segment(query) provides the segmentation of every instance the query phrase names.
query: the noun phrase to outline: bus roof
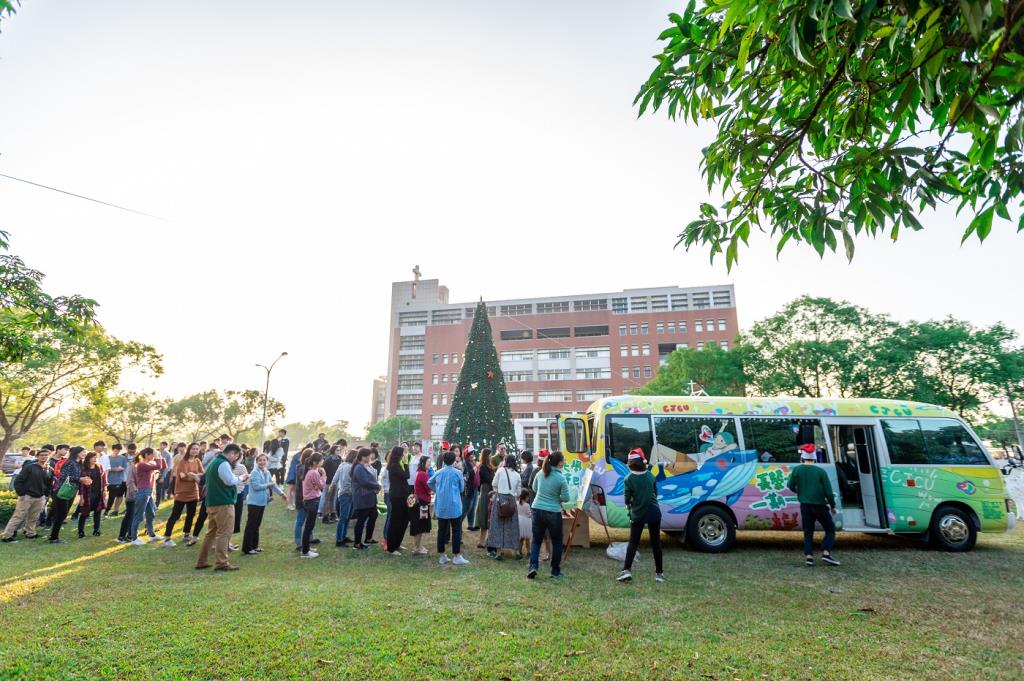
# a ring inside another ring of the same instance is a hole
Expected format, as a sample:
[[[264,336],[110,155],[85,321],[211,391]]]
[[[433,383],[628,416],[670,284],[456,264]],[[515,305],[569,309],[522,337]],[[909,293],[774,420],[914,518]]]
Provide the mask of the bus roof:
[[[955,413],[944,407],[919,402],[866,398],[852,399],[828,398],[768,397],[661,396],[645,396],[623,395],[604,398],[593,403],[586,411],[594,413],[679,414],[738,416],[746,415],[761,416],[843,416],[866,417],[941,417],[958,418]]]

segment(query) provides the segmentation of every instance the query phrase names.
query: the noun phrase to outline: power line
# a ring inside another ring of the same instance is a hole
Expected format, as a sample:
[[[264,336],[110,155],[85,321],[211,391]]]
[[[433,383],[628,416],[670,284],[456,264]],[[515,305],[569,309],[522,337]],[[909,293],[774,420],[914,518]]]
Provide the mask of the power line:
[[[162,218],[140,211],[118,205],[71,192],[24,179],[0,173],[0,177],[56,192],[77,198],[114,208],[154,219],[163,220]]]

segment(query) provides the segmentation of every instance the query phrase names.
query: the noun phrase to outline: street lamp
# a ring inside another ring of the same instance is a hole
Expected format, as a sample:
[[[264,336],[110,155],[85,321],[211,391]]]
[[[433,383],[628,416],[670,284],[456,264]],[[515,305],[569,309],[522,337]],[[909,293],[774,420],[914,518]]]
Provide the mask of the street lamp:
[[[266,382],[263,403],[263,409],[260,432],[260,451],[262,451],[265,443],[264,437],[269,389],[269,384],[271,371],[280,359],[288,355],[288,352],[282,352],[269,367],[260,364],[256,364],[257,367],[263,368],[266,372]]]

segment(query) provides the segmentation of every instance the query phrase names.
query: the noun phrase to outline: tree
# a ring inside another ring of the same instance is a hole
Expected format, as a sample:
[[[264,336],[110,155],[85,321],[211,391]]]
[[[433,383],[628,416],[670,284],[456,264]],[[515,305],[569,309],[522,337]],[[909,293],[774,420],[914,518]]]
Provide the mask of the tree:
[[[690,0],[683,15],[669,14],[671,25],[659,35],[666,43],[649,78],[636,96],[640,114],[665,107],[670,118],[713,121],[718,133],[702,153],[701,166],[710,190],[720,184],[726,196],[720,211],[707,202],[679,236],[678,244],[709,246],[712,258],[724,251],[728,268],[735,264],[740,242],[746,243],[752,228],[769,229],[779,251],[788,241],[807,242],[821,254],[843,242],[847,257],[852,259],[856,234],[897,238],[901,229],[923,229],[914,212],[950,201],[975,213],[962,237],[987,238],[996,216],[1009,220],[1012,202],[1023,203],[1024,181],[1024,5],[1018,0],[963,0],[939,3],[934,0],[860,0],[716,0],[700,7]],[[1016,228],[1024,231],[1024,213]]]
[[[464,363],[453,398],[445,430],[444,439],[451,442],[471,443],[476,447],[492,447],[503,441],[510,450],[516,450],[516,445],[508,395],[493,341],[486,305],[481,300],[476,308],[464,357]]]
[[[160,357],[152,347],[132,341],[123,341],[107,336],[101,326],[96,325],[69,333],[49,330],[37,336],[38,347],[20,361],[0,363],[0,451],[6,451],[13,441],[27,434],[39,419],[47,414],[64,399],[95,401],[117,384],[123,368],[134,367],[158,376],[161,372]]]
[[[19,257],[0,253],[0,364],[20,361],[57,351],[51,341],[56,333],[68,338],[84,333],[94,322],[95,301],[79,296],[51,296],[42,290],[41,285],[44,275],[40,272],[27,267]],[[0,251],[8,247],[6,232],[0,232]],[[0,0],[0,17],[6,4]]]
[[[256,390],[245,390],[241,391],[229,390],[226,394],[222,417],[224,432],[237,440],[240,434],[251,430],[258,431],[263,412],[263,392]],[[283,416],[285,412],[285,405],[275,398],[268,398],[266,415],[270,419]]]
[[[372,442],[377,442],[386,447],[394,446],[403,440],[418,439],[421,430],[419,421],[411,417],[402,415],[397,415],[379,421],[368,428],[366,439]]]
[[[189,442],[199,442],[214,435],[223,422],[224,405],[221,397],[216,390],[208,390],[203,392],[194,394],[173,402],[167,406],[166,411],[173,426],[185,435],[185,439]]]
[[[708,344],[702,349],[680,348],[669,354],[666,366],[660,367],[654,379],[633,392],[639,395],[690,395],[692,382],[695,389],[703,389],[708,395],[723,396],[741,396],[745,394],[746,377],[743,366],[746,347],[738,345],[731,350],[725,350],[715,344]]]
[[[911,353],[900,340],[901,326],[888,318],[847,302],[803,296],[786,305],[777,313],[752,325],[750,332],[739,335],[738,344],[744,347],[744,367],[750,393],[764,395],[786,394],[801,397],[893,397],[905,395],[912,381],[908,363]]]
[[[149,393],[117,392],[102,397],[74,412],[73,420],[87,425],[120,443],[138,442],[146,438],[166,436],[170,422],[167,414],[168,400],[157,398],[155,394]]]

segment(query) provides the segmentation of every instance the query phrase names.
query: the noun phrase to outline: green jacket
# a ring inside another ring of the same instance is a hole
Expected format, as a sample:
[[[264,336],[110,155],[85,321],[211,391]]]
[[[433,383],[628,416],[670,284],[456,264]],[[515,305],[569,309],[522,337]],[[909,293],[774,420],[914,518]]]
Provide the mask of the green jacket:
[[[811,464],[800,464],[792,470],[786,486],[797,495],[798,501],[803,504],[824,505],[835,507],[835,498],[830,481],[824,469]]]
[[[651,505],[657,503],[656,481],[649,470],[641,474],[631,472],[626,477],[624,484],[624,501],[629,510],[630,520],[635,523],[644,520]]]

